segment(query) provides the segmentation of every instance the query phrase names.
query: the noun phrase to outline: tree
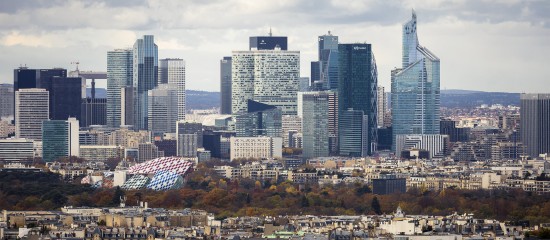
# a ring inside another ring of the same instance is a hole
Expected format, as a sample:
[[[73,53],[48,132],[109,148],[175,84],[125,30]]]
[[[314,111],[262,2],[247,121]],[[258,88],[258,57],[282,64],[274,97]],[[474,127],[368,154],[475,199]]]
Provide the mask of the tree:
[[[121,188],[117,186],[115,190],[115,192],[112,199],[112,203],[113,205],[117,205],[121,203],[121,198],[124,197],[125,193],[124,192]]]
[[[371,206],[375,213],[378,215],[382,214],[381,207],[379,202],[376,196],[372,199]]]

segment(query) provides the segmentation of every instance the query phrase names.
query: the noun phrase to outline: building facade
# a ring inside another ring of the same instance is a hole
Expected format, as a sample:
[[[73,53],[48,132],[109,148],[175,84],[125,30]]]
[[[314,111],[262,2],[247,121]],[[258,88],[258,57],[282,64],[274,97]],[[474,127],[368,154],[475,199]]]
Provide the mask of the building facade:
[[[340,113],[339,120],[341,121],[339,122],[340,126],[346,126],[339,129],[339,154],[343,156],[347,156],[358,157],[367,156],[369,148],[368,135],[368,128],[369,120],[362,110],[349,109]]]
[[[137,129],[147,129],[148,125],[148,91],[155,88],[158,84],[158,48],[154,41],[154,36],[150,35],[144,35],[142,39],[137,39],[133,47],[133,78],[132,76],[134,95],[134,127]]]
[[[220,110],[220,114],[231,114],[232,112],[231,106],[232,102],[232,74],[231,76],[232,61],[230,56],[227,56],[220,60],[220,105],[221,103]]]
[[[43,121],[43,126],[42,133],[43,137],[42,142],[42,148],[43,160],[46,162],[51,162],[56,160],[61,157],[80,156],[79,131],[79,121],[75,118],[70,118],[67,120],[49,120]]]
[[[394,143],[391,149],[395,150],[395,145],[396,135],[401,134],[439,134],[440,108],[440,59],[426,48],[419,45],[416,26],[416,15],[413,10],[412,19],[403,25],[403,61],[401,69],[396,69],[391,72],[391,84],[392,126]]]
[[[306,158],[325,157],[329,155],[330,150],[329,139],[329,96],[330,92],[304,92],[299,95],[301,97],[300,101],[302,105],[302,125],[303,157]]]
[[[274,106],[254,101],[249,99],[247,102],[247,112],[235,116],[235,125],[237,137],[255,137],[260,136],[277,137],[281,137],[282,133],[282,121],[281,110]]]
[[[34,144],[32,140],[28,139],[0,139],[0,163],[6,163],[32,160],[34,157]]]
[[[159,73],[158,78],[159,84],[171,84],[176,86],[177,92],[177,108],[173,108],[177,110],[177,120],[185,120],[186,105],[185,86],[185,62],[183,59],[173,58],[167,58],[159,60]]]
[[[91,125],[107,125],[107,98],[83,98],[81,106],[81,116],[80,121],[81,127],[88,127]]]
[[[318,56],[320,75],[320,80],[322,84],[324,90],[338,90],[338,71],[339,67],[338,58],[338,36],[333,36],[329,30],[328,34],[323,35],[318,37]]]
[[[50,97],[50,119],[55,120],[65,120],[70,117],[80,120],[81,116],[82,98],[86,96],[86,89],[85,80],[80,77],[51,77],[51,86],[49,91]]]
[[[42,121],[49,119],[49,92],[44,89],[30,88],[32,89],[21,89],[16,91],[15,100],[15,106],[16,138],[24,138],[41,141],[42,137]]]
[[[0,118],[14,116],[14,93],[14,89],[13,84],[0,84]]]
[[[126,87],[132,86],[133,68],[133,53],[132,49],[118,49],[107,52],[107,125],[110,127],[117,127],[128,123],[122,123],[121,118],[122,114],[121,109],[125,104],[126,102],[121,100],[127,100],[121,94]]]
[[[412,134],[410,135],[396,135],[396,156],[401,157],[402,151],[407,150],[425,150],[429,151],[430,158],[442,158],[448,154],[447,146],[449,141],[449,135],[431,134]]]
[[[377,77],[378,77],[376,64],[371,44],[339,44],[339,80],[338,99],[340,115],[342,117],[343,112],[351,108],[356,111],[362,111],[368,121],[367,137],[366,141],[367,147],[367,154],[371,154],[376,150],[377,134]],[[340,124],[340,132],[348,126]]]
[[[246,159],[250,158],[259,159],[263,159],[282,158],[282,138],[262,137],[231,137],[230,140],[230,160],[241,159]]]
[[[148,91],[148,115],[148,128],[152,133],[154,137],[162,137],[164,133],[176,133],[176,124],[178,120],[178,111],[176,110],[179,106],[178,86],[173,84],[159,84],[156,88]]]
[[[539,154],[550,153],[550,94],[521,94],[520,99],[521,105],[520,110],[521,124],[520,122],[521,139],[526,149],[526,153],[532,157],[537,157]]]

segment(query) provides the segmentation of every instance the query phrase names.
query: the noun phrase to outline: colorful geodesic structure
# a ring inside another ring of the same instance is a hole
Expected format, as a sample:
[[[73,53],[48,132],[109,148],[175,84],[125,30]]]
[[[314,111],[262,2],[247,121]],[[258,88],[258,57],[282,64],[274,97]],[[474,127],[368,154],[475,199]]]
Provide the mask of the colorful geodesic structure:
[[[161,157],[135,165],[129,168],[128,171],[129,174],[154,174],[160,171],[166,171],[176,173],[180,175],[184,175],[188,173],[192,168],[193,162],[186,160],[180,157]]]
[[[183,177],[191,171],[193,170],[193,162],[184,159],[179,157],[161,157],[132,166],[128,170],[128,174],[132,174],[135,175],[122,185],[121,188],[126,189],[139,189],[146,188],[158,191],[160,191],[180,188],[184,182]],[[151,179],[147,175],[154,175]]]
[[[161,191],[173,189],[178,189],[182,187],[184,182],[182,176],[176,173],[171,172],[167,171],[158,171],[153,177],[147,186],[147,188],[158,191]]]

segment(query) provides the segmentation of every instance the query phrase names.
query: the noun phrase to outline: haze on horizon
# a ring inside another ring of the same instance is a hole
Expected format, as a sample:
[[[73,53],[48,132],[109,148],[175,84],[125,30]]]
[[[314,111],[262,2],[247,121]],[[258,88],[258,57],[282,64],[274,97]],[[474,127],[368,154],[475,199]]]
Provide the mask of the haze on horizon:
[[[340,43],[366,42],[372,44],[378,67],[379,84],[390,90],[390,70],[401,66],[401,25],[411,18],[411,8],[416,11],[418,18],[418,33],[420,44],[427,47],[441,59],[441,88],[515,92],[550,92],[548,61],[550,54],[550,3],[543,0],[524,1],[514,0],[452,0],[448,1],[428,0],[406,1],[347,0],[291,0],[269,1],[235,0],[172,0],[120,0],[114,1],[32,0],[0,1],[0,83],[13,83],[13,69],[23,65],[33,68],[61,67],[73,70],[75,66],[69,63],[80,61],[80,70],[106,71],[106,54],[109,50],[131,47],[136,39],[145,34],[154,35],[159,49],[159,58],[183,58],[186,62],[186,88],[219,92],[219,60],[224,56],[230,56],[232,50],[248,50],[248,36],[267,35],[271,27],[274,35],[289,36],[289,50],[301,50],[301,77],[310,77],[310,61],[317,61],[317,37],[330,31],[339,37]]]

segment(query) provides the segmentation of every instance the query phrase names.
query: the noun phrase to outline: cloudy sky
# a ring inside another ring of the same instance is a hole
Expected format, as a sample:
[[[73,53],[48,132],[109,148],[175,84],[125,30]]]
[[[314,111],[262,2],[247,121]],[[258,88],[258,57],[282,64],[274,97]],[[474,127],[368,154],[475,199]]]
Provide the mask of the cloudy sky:
[[[73,61],[79,61],[81,70],[106,71],[106,52],[113,49],[131,47],[136,39],[145,34],[153,34],[159,49],[159,58],[173,57],[186,59],[187,69],[187,89],[219,91],[219,60],[224,56],[229,56],[232,50],[247,50],[249,36],[266,35],[272,27],[274,35],[283,35],[289,37],[289,50],[301,50],[301,76],[309,76],[310,61],[316,60],[317,37],[330,31],[344,43],[365,42],[373,44],[379,72],[379,85],[390,87],[390,70],[401,65],[401,25],[411,17],[411,8],[418,14],[418,31],[420,43],[428,48],[441,59],[441,89],[463,89],[518,92],[550,92],[550,1],[490,0],[420,0],[416,1],[376,0],[125,0],[86,1],[66,0],[0,0],[0,83],[13,82],[13,69],[25,64],[32,68],[62,67],[74,70]]]

